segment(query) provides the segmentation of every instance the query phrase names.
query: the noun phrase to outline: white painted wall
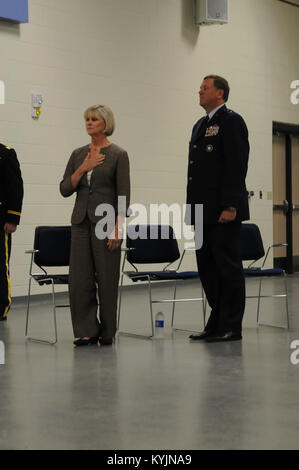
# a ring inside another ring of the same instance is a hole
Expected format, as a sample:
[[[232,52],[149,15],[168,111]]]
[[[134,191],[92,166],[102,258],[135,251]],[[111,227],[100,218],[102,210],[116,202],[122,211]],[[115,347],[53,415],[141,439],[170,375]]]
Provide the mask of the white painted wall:
[[[251,154],[247,183],[250,190],[268,192],[272,190],[272,120],[299,123],[299,106],[292,105],[289,98],[291,81],[299,78],[298,46],[299,40],[299,9],[275,0],[230,0],[229,25],[193,27],[192,0],[29,0],[30,24],[14,25],[0,20],[0,79],[5,83],[6,103],[0,106],[0,141],[15,148],[18,154],[25,184],[24,208],[20,227],[14,236],[11,263],[12,292],[14,296],[26,295],[29,257],[23,251],[32,247],[35,225],[63,225],[69,223],[74,199],[63,199],[59,193],[58,186],[71,151],[87,142],[82,113],[89,104],[107,103],[115,113],[117,128],[112,140],[127,150],[130,156],[132,185],[132,202],[151,203],[185,203],[188,143],[192,125],[204,112],[198,105],[198,90],[204,74],[215,73],[225,76],[231,84],[230,107],[244,116],[250,132]],[[252,220],[260,225],[266,245],[272,241],[272,201],[254,197],[251,203]],[[31,119],[31,93],[42,93],[44,100],[39,121]],[[189,267],[196,265],[190,260]]]

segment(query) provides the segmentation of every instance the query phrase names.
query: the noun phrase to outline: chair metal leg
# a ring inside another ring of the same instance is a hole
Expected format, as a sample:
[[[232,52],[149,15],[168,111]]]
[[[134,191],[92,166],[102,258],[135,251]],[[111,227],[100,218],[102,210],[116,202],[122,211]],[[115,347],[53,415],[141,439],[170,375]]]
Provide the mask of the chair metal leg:
[[[121,279],[121,281],[119,289],[119,295],[118,306],[117,323],[117,330],[119,330],[120,321],[121,303],[122,298],[123,282],[124,274],[122,274]]]
[[[152,337],[154,337],[154,322],[152,306],[152,297],[151,284],[150,277],[148,277],[148,283],[149,293],[150,311],[150,317],[152,333]]]
[[[287,327],[288,330],[290,325],[289,322],[289,317],[288,300],[288,296],[287,281],[287,277],[285,271],[284,273],[284,277],[285,293],[286,310]]]
[[[146,335],[129,332],[125,331],[121,331],[119,330],[118,333],[119,335],[123,335],[141,338],[146,339],[152,339],[154,336],[154,324],[152,306],[153,300],[152,302],[151,286],[150,279],[148,275],[148,277],[149,300],[151,329],[152,333],[151,335]],[[123,276],[122,274],[121,283],[120,296],[119,300],[118,313],[118,322],[117,328],[119,329],[120,324],[121,301],[122,294],[123,280]]]
[[[27,337],[28,331],[29,312],[30,308],[30,304],[31,286],[32,279],[30,276],[29,281],[28,291],[27,298],[28,296],[27,305],[26,320],[25,333],[25,337]]]
[[[172,304],[173,302],[172,313],[172,317],[171,326],[173,330],[197,333],[199,331],[195,330],[194,330],[179,328],[174,327],[174,318],[175,306],[176,302],[181,302],[186,301],[186,302],[194,300],[195,301],[202,301],[203,313],[203,317],[204,327],[205,325],[205,300],[203,291],[203,287],[201,286],[202,293],[202,297],[201,298],[197,298],[191,299],[193,298],[187,299],[176,299],[177,284],[177,280],[175,280],[174,296],[172,301],[171,299]]]
[[[54,325],[55,337],[55,341],[50,344],[54,344],[56,343],[58,338],[57,335],[57,327],[56,310],[55,295],[54,282],[52,282],[52,299],[53,313]]]
[[[175,305],[176,304],[175,300],[176,300],[177,281],[178,280],[175,280],[174,291],[173,301],[172,310],[172,315],[171,326],[173,329],[174,321]]]
[[[177,291],[177,280],[175,280],[174,294],[172,299],[153,300],[152,296],[152,292],[151,281],[149,276],[147,276],[148,280],[149,309],[150,316],[150,320],[152,335],[147,335],[137,334],[125,331],[119,331],[120,323],[120,317],[122,301],[123,275],[121,279],[120,289],[118,309],[118,320],[117,322],[118,334],[123,335],[132,336],[149,339],[153,338],[155,334],[154,327],[153,304],[160,303],[167,303],[171,302],[173,304],[172,309],[172,315],[171,326],[173,330],[183,331],[190,332],[199,332],[196,330],[191,330],[179,328],[174,328],[175,303],[178,302],[202,301],[203,311],[203,321],[205,327],[206,307],[206,301],[204,295],[203,286],[202,289],[202,297],[198,298],[182,299],[176,299]]]
[[[257,324],[262,325],[280,328],[284,328],[289,329],[289,317],[288,300],[287,281],[287,277],[285,271],[284,273],[284,280],[285,292],[284,294],[266,295],[261,296],[261,287],[263,278],[260,278],[259,287],[258,297],[257,316]],[[271,324],[267,324],[259,323],[260,309],[260,302],[263,297],[267,298],[280,297],[285,297],[286,317],[286,326],[275,325]],[[254,296],[250,296],[247,298],[251,297],[254,298]]]
[[[258,299],[257,314],[257,324],[259,321],[259,316],[260,306],[261,292],[262,278],[260,278],[259,286]]]
[[[54,341],[44,340],[45,339],[36,338],[29,336],[27,336],[28,332],[28,325],[29,311],[30,297],[31,281],[31,277],[29,283],[28,299],[27,306],[26,327],[25,333],[26,339],[31,341],[38,342],[45,344],[48,344],[53,345],[57,343],[57,328],[56,313],[55,294],[54,283],[52,279],[52,305],[54,324],[54,335],[55,333]]]

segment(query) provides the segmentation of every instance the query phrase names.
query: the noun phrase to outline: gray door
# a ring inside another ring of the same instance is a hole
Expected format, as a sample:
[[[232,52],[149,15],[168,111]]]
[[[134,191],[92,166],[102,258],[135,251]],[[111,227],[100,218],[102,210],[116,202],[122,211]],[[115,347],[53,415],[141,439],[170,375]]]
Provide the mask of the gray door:
[[[274,266],[283,267],[289,272],[299,271],[299,140],[297,136],[292,136],[280,134],[273,136],[272,168],[273,180],[273,244],[288,242],[288,248],[282,247],[274,248],[273,254],[274,258]]]

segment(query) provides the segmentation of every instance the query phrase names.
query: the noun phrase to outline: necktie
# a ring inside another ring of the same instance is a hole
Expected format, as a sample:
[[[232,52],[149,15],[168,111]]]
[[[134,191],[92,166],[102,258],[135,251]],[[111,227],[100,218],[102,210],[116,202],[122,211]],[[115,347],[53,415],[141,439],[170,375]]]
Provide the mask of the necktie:
[[[209,120],[209,115],[206,115],[206,116],[203,121],[200,127],[197,138],[201,137],[204,133],[205,134],[208,124]]]
[[[192,139],[195,142],[199,140],[205,133],[208,125],[209,119],[209,115],[206,115],[204,119],[202,121],[200,126],[197,130],[195,135],[194,135]]]
[[[206,128],[210,119],[208,114],[207,114],[204,121],[204,125]]]

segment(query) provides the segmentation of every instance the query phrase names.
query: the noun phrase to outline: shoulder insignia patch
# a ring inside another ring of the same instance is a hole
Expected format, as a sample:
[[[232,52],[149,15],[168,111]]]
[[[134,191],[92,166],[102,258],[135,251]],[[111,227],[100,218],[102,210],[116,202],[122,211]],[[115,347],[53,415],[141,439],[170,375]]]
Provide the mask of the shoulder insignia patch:
[[[9,146],[4,146],[7,148],[5,149],[9,149],[7,150],[13,149],[13,148]]]

